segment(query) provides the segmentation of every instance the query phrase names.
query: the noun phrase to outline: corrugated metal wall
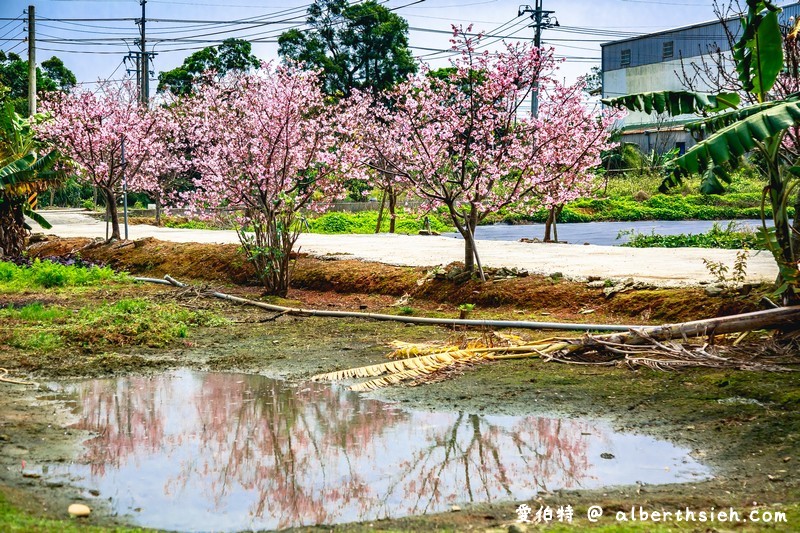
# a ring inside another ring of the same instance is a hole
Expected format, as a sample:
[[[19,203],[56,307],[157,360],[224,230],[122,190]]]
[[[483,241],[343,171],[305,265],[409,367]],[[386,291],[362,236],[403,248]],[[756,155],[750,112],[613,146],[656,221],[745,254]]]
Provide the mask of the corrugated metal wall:
[[[657,63],[667,60],[694,57],[708,53],[710,46],[726,51],[730,48],[722,22],[718,21],[707,22],[674,30],[650,34],[640,37],[607,43],[602,45],[602,71],[609,71],[625,68]],[[800,17],[800,2],[783,7],[781,15],[782,23],[787,24],[790,17]],[[673,42],[673,57],[663,57],[664,42]],[[740,28],[739,21],[728,21],[728,26],[736,35]],[[622,65],[623,51],[630,50],[630,65]]]

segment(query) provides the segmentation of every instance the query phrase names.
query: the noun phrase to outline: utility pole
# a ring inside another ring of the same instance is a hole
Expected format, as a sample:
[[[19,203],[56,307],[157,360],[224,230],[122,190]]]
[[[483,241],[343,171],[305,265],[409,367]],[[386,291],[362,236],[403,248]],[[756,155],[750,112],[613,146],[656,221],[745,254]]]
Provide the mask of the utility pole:
[[[124,237],[127,242],[128,239],[128,211],[127,190],[127,186],[125,153],[125,139],[123,135],[121,139],[121,161],[122,183],[123,197],[124,219]]]
[[[37,97],[36,93],[37,89],[36,78],[35,30],[35,5],[28,5],[28,74],[29,78],[28,83],[28,106],[29,116],[33,116],[36,112],[37,108]]]
[[[535,22],[531,26],[535,29],[534,40],[534,45],[537,49],[541,49],[541,38],[542,30],[554,27],[558,27],[559,23],[555,17],[550,17],[556,12],[551,10],[543,10],[542,0],[536,0],[534,9],[529,5],[520,5],[518,11],[518,17],[528,13],[532,14],[530,18]],[[531,101],[531,112],[534,117],[538,117],[538,79],[532,88]]]
[[[140,52],[136,51],[131,51],[122,59],[126,65],[126,74],[136,73],[136,83],[138,100],[141,102],[141,73]],[[127,68],[128,61],[132,61],[132,68]]]
[[[142,12],[141,19],[137,22],[140,26],[140,36],[139,43],[140,47],[139,58],[139,63],[140,101],[142,105],[148,105],[149,99],[149,56],[146,50],[146,6],[147,0],[140,0]]]

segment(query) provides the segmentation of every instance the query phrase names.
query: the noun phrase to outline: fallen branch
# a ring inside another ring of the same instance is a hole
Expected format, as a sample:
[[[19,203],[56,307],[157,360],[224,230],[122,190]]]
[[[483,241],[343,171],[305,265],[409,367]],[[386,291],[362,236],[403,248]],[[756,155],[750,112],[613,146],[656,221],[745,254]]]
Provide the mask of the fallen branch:
[[[294,308],[275,305],[230,295],[215,291],[202,292],[201,295],[213,297],[244,305],[248,305],[285,315],[308,317],[309,316],[343,318],[354,318],[381,321],[390,321],[414,324],[500,328],[535,329],[545,329],[583,331],[627,331],[638,326],[624,325],[594,324],[562,323],[521,321],[487,320],[431,318],[427,317],[415,317],[370,313]],[[163,279],[136,277],[135,281],[169,285],[186,290],[189,286],[176,280],[167,274]]]
[[[6,368],[0,368],[0,382],[23,385],[36,385],[36,383],[12,378],[5,377],[10,373]]]

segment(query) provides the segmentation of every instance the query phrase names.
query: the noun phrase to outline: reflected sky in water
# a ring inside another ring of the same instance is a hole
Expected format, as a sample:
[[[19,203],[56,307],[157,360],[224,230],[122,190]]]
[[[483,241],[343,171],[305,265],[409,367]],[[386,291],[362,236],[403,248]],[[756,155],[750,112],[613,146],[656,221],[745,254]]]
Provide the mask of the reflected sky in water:
[[[181,371],[155,377],[130,377],[82,382],[61,388],[81,419],[77,427],[94,433],[72,465],[50,465],[45,477],[67,479],[84,488],[99,490],[119,515],[129,515],[138,525],[188,531],[231,531],[357,521],[442,511],[457,503],[528,499],[542,489],[587,488],[641,482],[651,484],[698,480],[709,476],[708,470],[687,455],[688,451],[650,437],[614,432],[607,423],[589,420],[523,416],[497,416],[406,411],[394,405],[363,398],[341,387],[309,383],[297,387],[261,376]],[[603,459],[600,454],[613,454],[614,459]]]

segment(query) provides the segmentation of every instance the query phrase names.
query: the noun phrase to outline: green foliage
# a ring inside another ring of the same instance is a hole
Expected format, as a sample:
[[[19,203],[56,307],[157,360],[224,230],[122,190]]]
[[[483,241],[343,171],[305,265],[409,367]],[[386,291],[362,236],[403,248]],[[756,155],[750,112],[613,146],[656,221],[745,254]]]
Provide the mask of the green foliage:
[[[84,209],[92,211],[95,210],[96,206],[94,202],[90,199],[88,199],[83,201],[81,205]]]
[[[201,81],[206,72],[213,71],[218,77],[222,77],[230,71],[246,71],[252,68],[257,68],[260,64],[259,60],[251,53],[251,43],[240,39],[228,38],[218,47],[207,47],[192,54],[186,58],[181,66],[169,71],[160,72],[158,78],[158,92],[170,91],[176,95],[183,96],[191,93],[195,85]]]
[[[740,102],[739,95],[735,93],[721,93],[717,95],[684,91],[658,91],[633,94],[602,100],[605,104],[616,107],[621,107],[650,114],[654,111],[660,114],[666,112],[673,116],[688,114],[720,111],[738,106]]]
[[[13,263],[0,261],[0,292],[10,292],[43,288],[96,285],[111,281],[122,282],[129,282],[130,278],[125,274],[118,274],[108,267],[101,268],[96,266],[87,268],[82,266],[66,265],[36,259],[29,267],[16,265]]]
[[[760,245],[755,231],[742,229],[732,222],[725,227],[715,223],[708,232],[697,234],[660,235],[654,233],[649,235],[630,231],[619,232],[618,239],[624,235],[630,235],[629,241],[621,246],[640,248],[658,247],[665,248],[691,247],[704,248],[739,249],[763,249],[764,247]]]
[[[208,230],[219,229],[208,223],[200,220],[189,219],[187,220],[168,218],[170,217],[162,217],[162,220],[165,227],[184,229],[195,229]]]
[[[690,173],[700,173],[705,171],[711,166],[717,166],[734,161],[794,125],[800,122],[800,101],[787,100],[740,120],[720,130],[704,141],[692,147],[682,156],[675,160],[677,167],[675,172],[665,179],[661,189],[665,191],[669,188],[680,184],[683,176]],[[713,193],[720,193],[725,188],[715,179],[714,179],[703,183],[702,192]]]
[[[415,311],[414,310],[411,306],[403,306],[398,309],[399,314],[401,315],[408,316],[413,315]]]
[[[27,60],[23,60],[19,55],[12,52],[8,53],[0,50],[0,85],[8,88],[8,100],[12,105],[16,112],[24,116],[28,114],[28,83],[29,73]],[[58,90],[67,91],[76,85],[76,76],[64,64],[62,60],[54,56],[41,63],[41,68],[36,68],[37,92],[49,92]]]
[[[558,217],[558,223],[606,221],[682,220],[757,219],[761,216],[760,206],[764,180],[749,174],[747,169],[743,168],[736,175],[736,179],[726,194],[684,194],[676,193],[647,195],[643,191],[653,191],[664,177],[652,174],[632,175],[610,178],[608,186],[608,196],[600,198],[582,198],[567,204]],[[505,222],[510,223],[521,223],[528,222],[545,223],[548,213],[543,209],[526,215],[510,214],[503,211],[487,219],[487,223]],[[694,190],[693,186],[699,183],[700,179],[696,177],[686,181],[683,191]],[[766,215],[771,216],[771,208],[767,206]],[[795,212],[789,208],[790,217]]]
[[[733,290],[737,285],[743,283],[746,278],[746,272],[748,252],[745,250],[738,252],[732,268],[730,268],[722,262],[716,262],[703,258],[704,265],[709,272],[714,278],[716,283],[722,286],[726,292]]]
[[[283,57],[302,62],[309,67],[323,70],[325,91],[332,96],[348,96],[353,88],[370,90],[375,95],[390,88],[409,74],[416,71],[416,64],[408,45],[408,24],[404,19],[373,0],[352,4],[345,0],[317,0],[309,7],[307,23],[311,29],[292,29],[279,36],[279,54]]]
[[[336,234],[365,234],[374,233],[377,223],[378,211],[362,211],[357,213],[343,212],[329,212],[309,222],[309,231],[313,233]],[[425,215],[412,213],[398,212],[396,216],[396,232],[414,234],[423,229]],[[449,226],[434,214],[427,214],[431,229],[440,233],[453,231],[453,228]],[[381,231],[388,231],[389,223],[388,215],[384,213]]]
[[[748,11],[742,19],[742,33],[738,41],[733,45],[733,56],[738,74],[744,91],[758,95],[759,102],[764,101],[764,96],[770,91],[783,67],[783,41],[778,16],[780,9],[767,0],[747,0]]]
[[[214,327],[230,324],[228,320],[208,311],[187,309],[174,303],[158,304],[147,299],[133,298],[105,304],[88,306],[75,312],[60,306],[46,306],[40,303],[31,304],[18,309],[11,307],[0,309],[0,319],[9,324],[12,334],[9,344],[20,349],[45,352],[62,347],[94,348],[115,345],[124,346],[131,345],[155,347],[162,347],[177,339],[186,338],[191,328],[203,326]]]

